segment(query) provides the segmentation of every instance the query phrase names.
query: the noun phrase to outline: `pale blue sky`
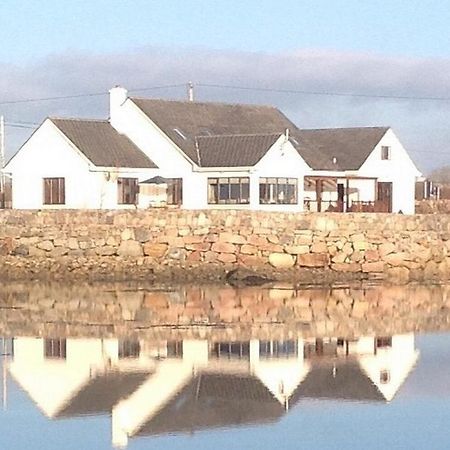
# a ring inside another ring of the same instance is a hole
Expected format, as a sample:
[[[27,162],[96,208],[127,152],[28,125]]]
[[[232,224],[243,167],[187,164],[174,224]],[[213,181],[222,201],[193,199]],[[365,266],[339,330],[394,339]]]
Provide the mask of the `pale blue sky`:
[[[47,116],[108,117],[106,95],[101,97],[15,104],[5,103],[11,100],[61,96],[107,91],[117,83],[129,89],[187,82],[247,86],[315,92],[330,92],[417,97],[450,97],[450,0],[419,1],[415,0],[285,0],[196,0],[0,0],[0,61],[2,69],[0,80],[0,110],[7,122],[7,156],[12,155],[32,132],[33,127]],[[426,173],[450,162],[450,101],[434,101],[346,98],[204,88],[197,86],[196,96],[199,100],[272,104],[283,110],[300,128],[391,125],[421,170]],[[185,88],[149,91],[143,95],[165,98],[185,98]]]
[[[450,40],[450,6],[448,0],[421,1],[413,0],[313,0],[309,1],[239,0],[160,0],[2,0],[0,7],[2,22],[0,30],[0,60],[20,62],[68,50],[83,50],[98,52],[110,52],[125,51],[145,45],[168,46],[204,46],[209,48],[275,52],[303,48],[320,48],[350,51],[367,51],[400,56],[449,56]]]

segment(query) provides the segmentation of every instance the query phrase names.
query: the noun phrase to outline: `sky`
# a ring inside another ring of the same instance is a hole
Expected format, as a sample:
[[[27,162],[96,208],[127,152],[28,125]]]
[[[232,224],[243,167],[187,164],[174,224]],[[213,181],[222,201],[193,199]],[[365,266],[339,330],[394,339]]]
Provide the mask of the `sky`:
[[[193,81],[198,100],[274,104],[302,128],[391,125],[421,170],[426,172],[450,163],[450,31],[450,8],[447,0],[422,1],[340,0],[288,1],[254,0],[239,1],[149,0],[73,0],[65,2],[53,0],[1,0],[0,5],[1,28],[0,62],[3,74],[0,78],[0,111],[7,123],[7,154],[11,156],[45,116],[108,117],[106,91],[118,83],[131,90],[169,85],[182,86],[138,91],[141,96],[168,98],[186,98],[186,82]],[[83,94],[104,94],[86,97],[18,103],[5,102]],[[242,90],[235,87],[260,88],[264,90]]]

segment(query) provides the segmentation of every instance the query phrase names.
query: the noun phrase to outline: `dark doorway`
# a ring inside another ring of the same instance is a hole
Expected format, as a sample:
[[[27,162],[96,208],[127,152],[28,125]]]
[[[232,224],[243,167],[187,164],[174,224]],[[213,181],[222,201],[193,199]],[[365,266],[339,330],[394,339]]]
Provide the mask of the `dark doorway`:
[[[377,211],[382,212],[392,212],[392,182],[377,182]]]

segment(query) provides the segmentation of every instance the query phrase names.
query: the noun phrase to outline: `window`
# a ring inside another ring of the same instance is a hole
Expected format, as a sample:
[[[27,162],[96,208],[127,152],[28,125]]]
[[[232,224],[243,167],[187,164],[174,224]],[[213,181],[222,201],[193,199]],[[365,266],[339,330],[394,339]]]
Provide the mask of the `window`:
[[[221,343],[214,343],[213,353],[217,358],[238,359],[249,359],[250,355],[250,346],[249,342],[225,342]]]
[[[138,341],[134,340],[120,340],[119,343],[118,355],[119,359],[138,358],[140,354],[140,344]]]
[[[208,178],[208,203],[213,204],[245,204],[249,203],[249,177],[234,177],[232,178]]]
[[[390,379],[390,371],[386,370],[381,370],[380,373],[380,382],[381,384],[385,384],[389,383]]]
[[[297,341],[292,340],[288,341],[260,341],[260,356],[266,358],[276,358],[287,357],[285,358],[296,356],[298,355],[298,350]]]
[[[171,341],[167,342],[167,357],[170,358],[182,358],[183,356],[183,342],[181,341]]]
[[[167,179],[167,205],[182,205],[182,193],[183,195],[182,186],[182,178],[173,178],[171,179]]]
[[[137,205],[138,189],[138,178],[117,178],[118,194],[118,204],[126,204],[133,205],[131,204]]]
[[[45,358],[58,359],[66,359],[66,339],[45,339],[44,344],[44,354]]]
[[[297,204],[297,186],[298,180],[295,178],[260,178],[260,182],[259,186],[260,192],[260,204]]]
[[[382,146],[381,149],[381,159],[384,160],[389,160],[390,158],[390,147],[388,146]]]
[[[44,205],[61,205],[65,204],[65,178],[43,178],[44,188]]]
[[[376,348],[387,348],[392,347],[392,337],[377,337],[376,340]]]

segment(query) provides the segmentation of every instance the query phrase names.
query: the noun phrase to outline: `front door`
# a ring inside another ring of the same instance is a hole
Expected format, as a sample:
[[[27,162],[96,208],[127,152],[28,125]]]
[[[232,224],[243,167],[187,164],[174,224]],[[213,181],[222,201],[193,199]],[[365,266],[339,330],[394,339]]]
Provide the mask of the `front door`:
[[[377,208],[376,208],[378,212],[392,212],[392,182],[378,182],[377,185]]]

